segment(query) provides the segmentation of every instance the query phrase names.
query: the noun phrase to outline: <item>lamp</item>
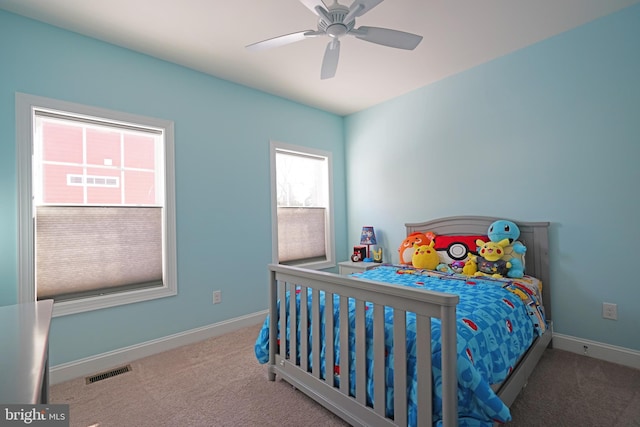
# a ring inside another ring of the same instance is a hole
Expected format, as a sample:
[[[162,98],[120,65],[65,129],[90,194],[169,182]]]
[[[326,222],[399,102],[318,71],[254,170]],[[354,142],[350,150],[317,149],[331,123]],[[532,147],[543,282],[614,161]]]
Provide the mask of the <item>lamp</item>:
[[[377,243],[375,234],[373,226],[363,226],[361,234],[360,245],[367,245],[367,258],[370,258],[370,252],[369,245],[376,245]]]

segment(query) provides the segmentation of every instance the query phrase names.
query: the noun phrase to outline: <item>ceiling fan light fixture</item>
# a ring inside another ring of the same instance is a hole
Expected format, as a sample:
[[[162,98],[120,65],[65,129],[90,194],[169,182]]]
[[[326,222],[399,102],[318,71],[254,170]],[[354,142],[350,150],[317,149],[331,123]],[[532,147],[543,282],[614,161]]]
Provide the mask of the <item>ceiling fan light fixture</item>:
[[[327,35],[333,38],[339,38],[343,36],[349,32],[349,29],[344,24],[340,23],[335,23],[327,27],[326,32]]]

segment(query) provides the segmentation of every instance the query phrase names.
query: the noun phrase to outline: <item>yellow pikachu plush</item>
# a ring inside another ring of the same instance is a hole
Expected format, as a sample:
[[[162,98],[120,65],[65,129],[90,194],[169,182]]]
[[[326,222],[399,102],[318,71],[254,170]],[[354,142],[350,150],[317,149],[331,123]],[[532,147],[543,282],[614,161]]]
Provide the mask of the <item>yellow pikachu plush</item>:
[[[469,254],[467,259],[462,270],[462,274],[468,276],[474,276],[477,271],[477,257],[471,254]]]
[[[487,243],[479,239],[476,242],[479,248],[479,255],[477,263],[477,267],[478,271],[473,275],[478,276],[488,276],[496,278],[500,278],[507,275],[507,273],[512,264],[508,261],[502,259],[505,249],[510,243],[509,239],[504,239],[498,242],[488,241]]]
[[[437,266],[440,262],[437,252],[434,247],[435,245],[435,241],[431,241],[428,245],[420,245],[414,244],[414,252],[412,256],[412,264],[415,268],[424,269],[435,270]]]

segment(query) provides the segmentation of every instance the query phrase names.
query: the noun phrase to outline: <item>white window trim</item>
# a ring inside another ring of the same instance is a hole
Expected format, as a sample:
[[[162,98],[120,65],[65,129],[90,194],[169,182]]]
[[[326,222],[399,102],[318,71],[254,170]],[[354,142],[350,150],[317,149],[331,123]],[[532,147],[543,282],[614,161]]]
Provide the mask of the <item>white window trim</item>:
[[[34,227],[32,179],[33,108],[45,108],[76,113],[83,115],[99,117],[122,122],[135,123],[165,129],[165,205],[163,211],[164,232],[163,234],[165,253],[163,277],[165,282],[162,287],[139,289],[123,292],[54,303],[53,316],[60,316],[177,295],[177,266],[176,243],[175,207],[174,125],[172,121],[136,115],[20,93],[16,93],[16,134],[18,201],[18,303],[36,301],[34,255]]]
[[[331,268],[336,266],[334,229],[334,217],[333,200],[334,196],[333,181],[333,168],[332,153],[307,147],[287,144],[281,142],[270,140],[270,168],[271,190],[271,207],[272,229],[272,262],[278,265],[278,243],[277,198],[276,159],[276,150],[287,150],[295,152],[305,153],[325,157],[328,159],[328,186],[329,193],[328,197],[326,233],[326,260],[322,261],[296,264],[296,267],[302,267],[310,269],[322,269]]]

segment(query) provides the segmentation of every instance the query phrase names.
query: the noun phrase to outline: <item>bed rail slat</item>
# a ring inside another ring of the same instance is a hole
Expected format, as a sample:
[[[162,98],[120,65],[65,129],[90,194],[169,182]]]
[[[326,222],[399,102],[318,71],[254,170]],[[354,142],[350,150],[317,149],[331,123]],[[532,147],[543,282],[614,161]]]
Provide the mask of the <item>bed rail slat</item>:
[[[417,380],[417,401],[422,403],[418,404],[417,422],[417,426],[428,425],[432,423],[432,399],[433,399],[431,386],[432,382],[431,350],[431,320],[428,316],[416,315],[416,332],[417,336],[422,338],[416,340],[416,358]]]
[[[385,416],[386,397],[385,356],[385,306],[378,304],[374,304],[373,319],[373,332],[374,354],[374,408],[375,412],[381,416]]]
[[[366,342],[365,323],[365,301],[357,300],[355,305],[356,311],[356,322],[355,326],[356,346],[355,362],[356,376],[356,398],[359,403],[366,406],[366,353],[365,346]]]
[[[317,378],[321,378],[320,353],[320,330],[321,326],[320,317],[320,294],[318,288],[313,288],[312,291],[312,333],[312,345],[311,349],[313,357],[312,362],[312,374]]]
[[[299,320],[300,362],[300,366],[305,372],[309,372],[308,361],[309,350],[308,345],[308,287],[306,286],[300,286],[300,313]],[[295,322],[295,316],[290,320],[293,325]],[[295,346],[290,352],[294,352]]]
[[[455,307],[441,307],[441,335],[442,357],[442,397],[443,403],[442,412],[445,425],[457,426],[458,417],[457,398],[457,375],[456,370],[457,346],[456,339],[457,335],[456,328],[456,314]]]
[[[334,331],[334,318],[332,314],[334,311],[334,306],[333,293],[325,292],[325,370],[326,368],[325,376],[325,380],[331,387],[335,386],[334,377],[335,355],[334,346],[335,342]]]
[[[277,344],[277,332],[273,332],[279,330],[278,323],[278,318],[272,314],[279,312],[278,311],[278,288],[276,278],[276,274],[274,271],[270,271],[269,302],[269,311],[270,315],[269,320],[269,360],[268,379],[275,382],[276,374],[273,368],[275,365],[276,350]]]
[[[287,344],[286,335],[283,333],[280,338],[280,346],[279,353],[281,357],[286,358],[287,356]],[[287,288],[293,287],[293,285],[289,285],[285,282],[281,281],[278,286],[279,288],[279,295],[286,296]],[[281,298],[280,309],[280,319],[286,319],[286,310],[287,310],[285,298]],[[295,344],[290,342],[290,348],[296,348]],[[293,347],[291,347],[291,344],[293,344]]]
[[[288,288],[289,290],[289,313],[292,313],[289,317],[289,351],[288,358],[294,363],[298,363],[296,352],[295,348],[298,348],[298,326],[294,320],[292,323],[291,319],[297,319],[298,309],[296,302],[296,295],[298,288],[295,284],[289,284]],[[285,357],[286,353],[280,353]],[[279,341],[287,341],[282,339]],[[286,320],[286,317],[282,318]]]
[[[407,426],[407,404],[406,381],[407,377],[406,364],[407,359],[406,352],[406,311],[398,309],[394,309],[393,333],[394,371],[394,420],[397,425],[402,426]]]
[[[349,367],[348,358],[344,355],[348,355],[349,343],[348,334],[349,326],[349,314],[348,297],[341,295],[340,298],[339,314],[340,324],[340,354],[339,367],[340,387],[340,391],[344,394],[348,395],[349,391]]]

